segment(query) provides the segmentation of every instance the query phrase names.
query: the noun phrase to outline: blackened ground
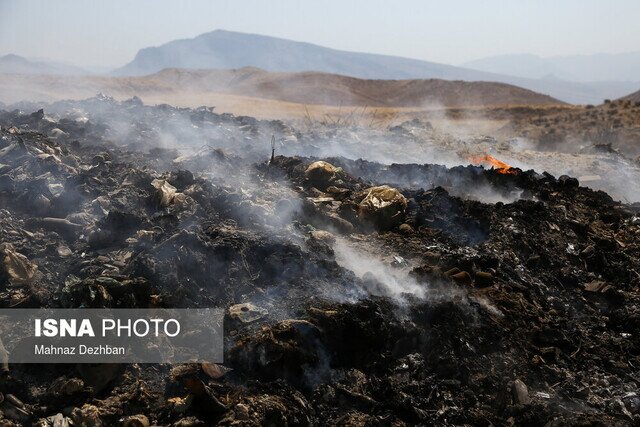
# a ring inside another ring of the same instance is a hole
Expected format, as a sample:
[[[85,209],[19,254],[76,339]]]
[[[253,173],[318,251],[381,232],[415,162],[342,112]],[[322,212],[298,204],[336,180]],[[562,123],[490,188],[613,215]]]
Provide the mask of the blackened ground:
[[[386,165],[340,158],[275,157],[272,163],[257,161],[255,152],[243,153],[244,137],[267,140],[278,124],[217,115],[208,110],[185,110],[95,99],[78,105],[107,124],[15,112],[0,114],[0,241],[3,251],[21,254],[38,271],[30,278],[13,277],[4,266],[0,269],[0,303],[1,307],[226,307],[225,365],[12,365],[0,382],[0,393],[17,395],[24,407],[7,398],[0,405],[5,423],[53,425],[52,416],[86,425],[115,425],[141,413],[158,425],[631,425],[639,423],[640,309],[640,223],[638,207],[616,203],[607,194],[584,188],[574,179],[518,170],[511,176],[472,166],[449,169],[432,165]],[[219,127],[225,145],[183,150],[179,147],[151,148],[160,124],[183,117],[206,130]],[[371,223],[359,208],[370,187],[385,184],[396,187],[408,202],[400,223]],[[110,142],[109,116],[134,115],[139,122],[123,141]],[[520,193],[513,203],[489,203],[453,196],[473,193],[475,185],[503,194]],[[319,189],[304,173],[315,160],[325,160],[339,168]],[[374,273],[360,275],[359,259],[366,259]],[[393,277],[404,293],[384,293]],[[346,247],[353,251],[352,264],[336,254]],[[53,139],[44,135],[57,127],[68,135]]]

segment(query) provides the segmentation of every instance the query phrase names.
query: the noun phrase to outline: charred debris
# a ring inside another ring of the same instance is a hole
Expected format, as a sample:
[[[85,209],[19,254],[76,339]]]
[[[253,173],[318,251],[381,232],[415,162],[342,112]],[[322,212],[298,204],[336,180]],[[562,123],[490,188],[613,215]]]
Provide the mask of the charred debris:
[[[0,303],[2,307],[226,307],[225,365],[4,365],[0,386],[0,412],[3,425],[114,425],[137,426],[160,425],[636,425],[640,420],[640,304],[640,207],[616,202],[606,194],[585,188],[574,178],[513,169],[508,174],[475,166],[446,167],[430,164],[390,164],[319,155],[324,137],[337,129],[298,131],[283,123],[214,113],[210,108],[188,109],[144,105],[137,99],[120,102],[101,95],[90,100],[48,104],[45,110],[26,104],[0,112]],[[389,141],[400,143],[405,136],[402,125],[384,133]],[[475,192],[479,187],[507,201],[488,202]]]

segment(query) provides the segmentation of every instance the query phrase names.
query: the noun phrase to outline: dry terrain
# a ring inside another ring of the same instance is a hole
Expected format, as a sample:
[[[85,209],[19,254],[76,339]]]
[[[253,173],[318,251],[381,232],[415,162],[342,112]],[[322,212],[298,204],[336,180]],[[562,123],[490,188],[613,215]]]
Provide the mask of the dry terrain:
[[[500,83],[433,80],[366,80],[330,74],[313,72],[297,73],[271,73],[255,68],[244,68],[234,70],[189,70],[167,69],[153,75],[143,77],[53,76],[2,75],[0,82],[0,100],[9,103],[23,100],[48,101],[63,99],[84,99],[102,91],[120,100],[137,95],[148,103],[167,103],[185,106],[214,105],[223,110],[244,114],[275,109],[279,111],[292,109],[290,104],[330,107],[356,107],[422,109],[449,107],[494,106],[511,104],[532,105],[562,104],[553,98],[514,86]]]
[[[640,90],[638,91],[633,93],[621,99],[637,103],[640,103]]]
[[[429,122],[437,130],[460,136],[484,134],[504,139],[523,137],[545,149],[571,151],[585,143],[608,144],[633,158],[639,155],[640,115],[639,92],[598,106],[579,106],[566,104],[545,95],[502,83],[431,80],[366,80],[319,72],[281,73],[267,72],[257,68],[246,67],[232,70],[191,70],[167,69],[149,76],[131,77],[27,75],[4,74],[0,80],[0,102],[9,103],[26,100],[51,102],[62,99],[85,99],[101,91],[121,101],[138,95],[147,105],[168,104],[182,107],[215,106],[217,112],[250,116],[262,119],[284,119],[306,127],[318,124],[340,126],[354,125],[383,128],[416,118]]]
[[[552,150],[573,150],[578,145],[589,143],[611,145],[612,149],[617,149],[629,156],[640,156],[640,103],[634,102],[627,99],[613,101],[609,101],[599,106],[584,106],[562,109],[551,109],[548,114],[538,115],[533,114],[517,117],[502,131],[526,137],[541,144],[544,148]]]

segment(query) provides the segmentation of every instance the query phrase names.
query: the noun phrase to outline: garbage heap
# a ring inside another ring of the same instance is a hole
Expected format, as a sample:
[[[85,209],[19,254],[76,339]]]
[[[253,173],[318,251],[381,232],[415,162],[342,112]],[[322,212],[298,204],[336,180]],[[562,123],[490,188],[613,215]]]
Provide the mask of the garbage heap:
[[[114,425],[137,426],[160,425],[633,425],[640,422],[640,294],[640,206],[618,203],[605,193],[592,191],[573,178],[520,170],[508,175],[472,166],[449,169],[430,165],[384,165],[342,159],[305,157],[305,134],[271,123],[195,110],[102,99],[52,106],[89,110],[89,120],[18,111],[0,112],[0,302],[2,308],[67,307],[225,307],[225,362],[177,365],[8,365],[1,345],[0,410],[2,425]],[[218,129],[220,142],[199,140],[168,147],[155,140],[158,126],[186,114],[195,128]],[[243,147],[274,130],[295,133],[301,156],[276,156],[271,163]],[[462,182],[471,190],[481,181],[503,195],[518,189],[520,197],[511,203],[489,203],[452,195],[451,189]],[[117,135],[108,119],[134,114],[137,125]],[[415,176],[430,177],[433,187],[414,180]]]

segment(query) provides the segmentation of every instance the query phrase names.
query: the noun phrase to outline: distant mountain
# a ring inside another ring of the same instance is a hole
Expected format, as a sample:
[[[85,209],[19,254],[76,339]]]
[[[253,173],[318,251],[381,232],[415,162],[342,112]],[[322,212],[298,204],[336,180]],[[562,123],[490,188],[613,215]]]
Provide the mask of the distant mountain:
[[[636,84],[619,82],[577,83],[551,78],[540,79],[519,77],[406,58],[373,54],[341,51],[306,43],[259,35],[217,30],[193,38],[173,41],[160,46],[141,49],[132,62],[114,71],[114,75],[127,76],[149,75],[166,68],[201,69],[232,69],[250,66],[277,72],[293,72],[316,71],[368,79],[434,79],[500,82],[515,85],[548,95],[566,102],[577,103],[600,103],[606,98],[617,98],[635,90]]]
[[[52,61],[34,60],[29,59],[13,54],[10,54],[0,57],[0,73],[9,74],[37,74],[60,75],[80,75],[87,74],[87,71],[75,66]]]
[[[550,62],[538,56],[530,54],[515,54],[513,55],[504,55],[485,58],[464,63],[463,66],[487,72],[510,75],[524,78],[533,79],[554,78],[568,80],[576,80],[575,76],[565,72]]]
[[[613,81],[621,82],[630,81],[640,82],[640,51],[631,53],[558,56],[544,58],[536,55],[524,54],[503,55],[484,58],[465,63],[461,66],[492,73],[505,74],[521,77],[536,79],[552,76],[566,80],[578,82]]]
[[[470,80],[491,80],[496,78],[489,73],[465,69],[449,65],[391,56],[341,51],[307,43],[266,36],[218,30],[189,39],[172,41],[161,46],[141,49],[133,61],[113,73],[130,76],[151,74],[166,68],[201,69],[235,69],[250,66],[270,71],[287,72],[314,71],[345,75],[369,79],[395,79],[432,78]]]
[[[342,107],[402,107],[425,108],[561,104],[556,99],[518,87],[501,83],[452,81],[435,79],[423,80],[368,80],[332,74],[313,72],[291,73],[274,73],[255,68],[246,68],[231,70],[200,70],[166,69],[150,76],[122,77],[84,76],[73,77],[9,75],[0,80],[0,100],[9,103],[24,100],[47,101],[70,98],[83,99],[100,91],[119,98],[129,98],[136,95],[144,99],[183,105],[201,106],[203,101],[213,103],[226,97],[234,97],[239,102],[254,103],[258,100],[282,101],[294,109],[304,111],[303,104]]]

